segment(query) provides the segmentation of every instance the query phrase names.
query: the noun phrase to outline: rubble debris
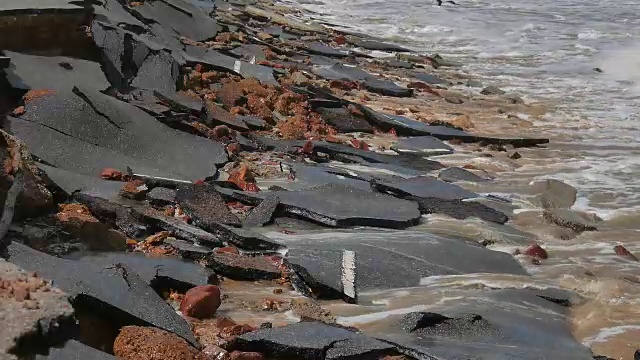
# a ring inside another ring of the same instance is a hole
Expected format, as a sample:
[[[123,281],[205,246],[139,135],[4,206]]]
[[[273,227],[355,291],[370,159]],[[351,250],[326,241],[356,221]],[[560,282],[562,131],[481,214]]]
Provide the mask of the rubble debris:
[[[180,305],[180,310],[183,315],[200,319],[212,317],[221,304],[220,293],[220,289],[214,285],[201,285],[193,288],[187,291]]]
[[[15,242],[8,246],[7,255],[7,260],[30,271],[36,271],[44,277],[52,280],[59,288],[67,293],[74,308],[91,308],[95,315],[99,315],[118,325],[124,326],[141,321],[165,330],[170,331],[183,338],[193,345],[198,346],[197,342],[185,321],[135,273],[122,264],[113,264],[107,267],[97,266],[87,262],[59,259],[34,250]],[[91,305],[97,302],[109,305],[108,307],[96,308]]]
[[[234,280],[274,280],[281,277],[281,272],[278,267],[269,257],[259,255],[255,256],[216,252],[205,259],[206,266],[212,269],[218,274]]]
[[[201,353],[181,338],[169,332],[163,330],[150,327],[132,326],[125,326],[121,330],[114,343],[113,348],[114,354],[119,358],[129,360],[140,359],[159,360],[163,359],[198,360],[206,360],[205,355]]]
[[[92,215],[91,211],[86,206],[79,204],[59,204],[59,211],[56,215],[56,220],[62,224],[63,228],[77,236],[81,241],[87,245],[90,250],[125,250],[127,237],[122,233],[113,229],[107,224],[102,223]]]

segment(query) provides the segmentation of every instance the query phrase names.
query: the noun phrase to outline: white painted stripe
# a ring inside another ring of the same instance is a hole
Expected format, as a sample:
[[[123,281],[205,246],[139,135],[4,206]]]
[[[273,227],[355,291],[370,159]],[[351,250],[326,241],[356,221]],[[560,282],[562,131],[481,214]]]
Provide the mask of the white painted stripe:
[[[355,257],[356,255],[354,251],[344,250],[342,258],[342,274],[341,278],[343,289],[343,293],[353,299],[357,299],[356,286],[356,264]]]
[[[236,60],[234,64],[234,72],[239,73],[240,73],[241,65],[242,63],[240,62],[242,61]]]

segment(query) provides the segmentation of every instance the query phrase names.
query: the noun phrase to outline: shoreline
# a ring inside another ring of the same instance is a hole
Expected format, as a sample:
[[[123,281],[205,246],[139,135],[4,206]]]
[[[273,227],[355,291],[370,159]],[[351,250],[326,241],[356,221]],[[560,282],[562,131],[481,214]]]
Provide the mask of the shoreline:
[[[86,30],[100,55],[86,53],[84,59],[36,56],[12,43],[7,54],[13,65],[9,68],[31,91],[6,81],[12,95],[1,98],[9,110],[5,127],[35,155],[22,160],[33,173],[28,195],[43,200],[41,208],[18,201],[18,213],[32,211],[39,217],[16,218],[7,260],[52,281],[73,298],[83,291],[116,308],[118,325],[97,318],[81,321],[81,328],[96,321],[106,333],[141,321],[168,333],[151,333],[155,342],[169,336],[194,355],[240,359],[250,353],[277,359],[303,352],[312,359],[366,356],[379,359],[471,356],[539,358],[589,359],[603,351],[613,357],[630,356],[629,348],[616,350],[613,343],[600,347],[594,326],[579,328],[578,320],[598,307],[598,300],[577,297],[560,286],[586,294],[579,267],[564,273],[560,257],[567,243],[607,226],[601,218],[572,210],[578,191],[558,181],[529,182],[518,169],[549,156],[545,138],[539,138],[533,122],[550,110],[540,103],[530,104],[495,87],[469,82],[445,58],[413,53],[377,38],[360,38],[286,15],[305,13],[267,0],[244,6],[220,3],[214,18],[183,0],[123,4],[109,0],[109,8],[95,5],[96,18]],[[124,340],[132,343],[147,330],[128,328],[118,338],[73,336],[97,356],[107,353],[133,358],[170,350],[158,345],[155,350],[122,346]],[[218,285],[217,315],[210,320],[176,316],[166,302],[186,315],[187,290],[203,283]],[[66,237],[38,239],[26,229],[61,229]],[[572,337],[577,334],[595,347],[594,355]],[[371,57],[369,51],[394,50],[389,58]],[[111,291],[131,296],[132,301],[109,297]],[[133,304],[149,300],[152,308],[138,308]],[[634,259],[633,254],[616,249],[621,258]],[[435,345],[424,345],[420,339],[433,336]],[[111,283],[98,284],[107,269]],[[83,53],[81,45],[62,54]],[[52,258],[18,243],[65,259]],[[74,285],[87,280],[88,291]],[[538,209],[522,207],[533,200]],[[142,293],[153,288],[160,297]],[[363,331],[356,334],[335,324]],[[162,266],[164,274],[148,272]],[[80,20],[86,10],[75,9]],[[53,80],[37,77],[42,71]]]

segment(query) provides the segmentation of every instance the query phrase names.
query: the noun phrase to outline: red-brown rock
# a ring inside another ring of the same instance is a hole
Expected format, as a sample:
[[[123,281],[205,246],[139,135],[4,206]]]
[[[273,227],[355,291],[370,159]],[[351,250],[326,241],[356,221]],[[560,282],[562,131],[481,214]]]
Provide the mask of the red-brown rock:
[[[247,352],[233,351],[230,355],[229,359],[232,360],[264,360],[265,358],[263,354],[255,352]]]
[[[222,247],[224,248],[219,248],[214,250],[215,253],[218,254],[226,253],[235,254],[239,254],[239,250],[237,248],[233,247]]]
[[[135,200],[142,200],[145,196],[148,191],[148,188],[143,180],[131,180],[124,184],[119,193],[121,197],[127,198]]]
[[[302,152],[306,154],[312,154],[313,152],[314,147],[312,142],[310,141],[306,141],[302,149]]]
[[[106,180],[111,180],[118,181],[122,180],[123,176],[122,172],[118,170],[111,168],[105,168],[101,173],[100,177]]]
[[[523,253],[525,255],[527,255],[535,258],[546,259],[548,258],[548,254],[546,250],[541,247],[540,245],[534,244],[525,249]]]
[[[220,291],[218,287],[213,285],[206,285],[202,286],[198,286],[187,291],[180,305],[180,310],[184,315],[200,319],[212,317],[221,304]]]
[[[119,358],[127,360],[206,360],[206,356],[192,347],[183,339],[166,331],[151,327],[125,326],[120,332],[114,343],[113,348],[114,354]]]
[[[350,141],[352,146],[358,149],[365,150],[369,150],[369,147],[367,143],[361,140],[353,139]]]
[[[620,245],[616,245],[614,248],[616,255],[628,258],[629,260],[638,261],[638,258],[625,248],[624,246]]]
[[[227,145],[227,151],[229,155],[236,155],[240,153],[241,149],[239,144],[234,142],[234,143]]]

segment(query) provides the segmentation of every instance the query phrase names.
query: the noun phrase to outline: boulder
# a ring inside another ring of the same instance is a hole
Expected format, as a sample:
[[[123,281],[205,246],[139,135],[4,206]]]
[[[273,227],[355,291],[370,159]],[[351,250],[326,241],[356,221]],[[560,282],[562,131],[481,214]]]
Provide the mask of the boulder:
[[[205,285],[192,288],[184,296],[180,305],[180,310],[183,315],[200,319],[213,317],[213,316],[221,304],[220,290],[217,286],[211,285]]]
[[[562,208],[570,208],[575,203],[577,196],[577,190],[573,187],[561,181],[553,179],[545,179],[547,180],[538,181],[532,184],[533,189],[537,193],[536,200],[544,209]]]

